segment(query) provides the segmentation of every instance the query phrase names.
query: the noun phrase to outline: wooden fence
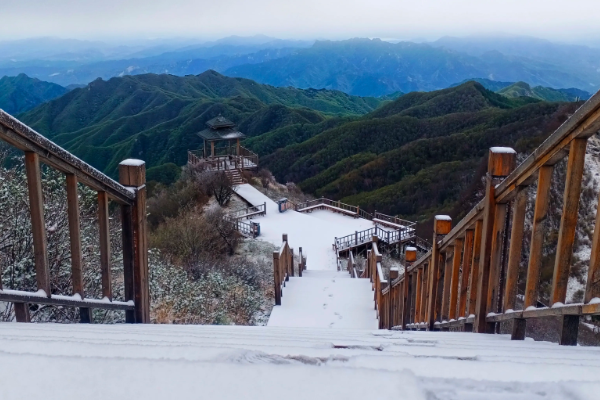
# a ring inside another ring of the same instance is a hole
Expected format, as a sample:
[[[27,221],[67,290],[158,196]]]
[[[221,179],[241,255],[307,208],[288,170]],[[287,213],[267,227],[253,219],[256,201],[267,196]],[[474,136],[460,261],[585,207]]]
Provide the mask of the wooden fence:
[[[583,303],[566,304],[567,286],[572,260],[586,150],[587,139],[600,130],[600,94],[597,93],[579,109],[519,166],[515,168],[517,154],[510,148],[491,148],[489,152],[488,169],[485,179],[485,197],[453,229],[451,218],[439,215],[435,219],[432,250],[414,262],[407,257],[405,274],[390,284],[392,288],[399,287],[401,303],[385,286],[376,297],[381,326],[387,328],[397,324],[409,329],[456,330],[489,333],[499,332],[499,322],[512,321],[512,340],[524,340],[528,319],[553,316],[560,320],[559,342],[563,345],[576,345],[580,316],[600,314],[600,229],[594,229],[586,289]],[[540,307],[538,302],[541,264],[551,177],[556,163],[568,156],[562,209],[549,306]],[[526,188],[537,182],[537,189],[529,254],[522,254],[527,197]],[[517,288],[520,261],[523,256],[527,257],[526,283],[522,302],[518,301]],[[600,213],[596,212],[595,226],[600,228]],[[391,307],[391,316],[386,316]]]
[[[326,209],[348,215],[356,218],[360,217],[371,220],[373,219],[373,215],[363,210],[358,206],[351,205],[337,201],[324,198],[318,198],[320,199],[311,200],[296,204],[296,211],[301,212],[309,212],[320,209]]]
[[[146,212],[145,162],[138,160],[125,160],[119,166],[119,183],[113,180],[58,146],[0,109],[0,138],[16,148],[24,152],[34,252],[35,273],[38,292],[29,292],[3,289],[0,278],[0,301],[13,302],[18,323],[30,321],[28,304],[54,305],[80,308],[80,322],[91,323],[91,308],[126,310],[126,322],[148,323],[150,319],[148,276]],[[72,295],[53,294],[50,281],[40,162],[64,173],[67,193],[67,214],[70,238]],[[78,181],[98,192],[98,219],[100,239],[100,264],[103,299],[90,299],[85,297],[82,270],[82,254],[77,187]],[[112,300],[108,200],[116,201],[121,207],[125,298],[123,302]]]
[[[334,249],[337,253],[351,249],[371,242],[373,236],[376,236],[388,245],[393,244],[401,243],[415,239],[415,233],[413,229],[393,230],[387,230],[377,226],[361,231],[356,231],[355,233],[334,239]]]
[[[282,234],[282,244],[280,250],[273,252],[274,283],[275,293],[275,305],[281,305],[282,291],[285,286],[285,282],[289,280],[289,276],[293,277],[295,273],[294,270],[294,250],[289,246],[287,234]],[[299,254],[300,262],[298,267],[299,277],[302,277],[302,273],[306,267],[306,255],[303,255],[301,246],[299,249]]]
[[[206,170],[219,171],[250,169],[257,169],[259,160],[258,155],[245,148],[240,145],[240,154],[223,154],[211,156],[205,156],[202,150],[192,151],[188,151],[188,164],[199,166]]]
[[[228,218],[236,220],[245,219],[250,219],[256,216],[262,216],[266,215],[266,201],[265,203],[254,206],[245,207],[241,208],[231,211],[226,214]]]

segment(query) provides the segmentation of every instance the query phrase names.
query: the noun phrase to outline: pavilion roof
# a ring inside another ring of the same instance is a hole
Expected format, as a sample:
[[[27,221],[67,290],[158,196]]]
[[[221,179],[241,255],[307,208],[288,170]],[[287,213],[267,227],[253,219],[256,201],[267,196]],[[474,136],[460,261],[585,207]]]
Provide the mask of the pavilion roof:
[[[211,141],[227,140],[238,139],[242,139],[247,136],[240,132],[235,128],[222,128],[220,129],[206,129],[198,133],[198,136],[206,140]]]
[[[219,114],[218,116],[210,120],[206,123],[208,127],[212,129],[228,128],[232,128],[236,125],[235,124],[221,115]]]

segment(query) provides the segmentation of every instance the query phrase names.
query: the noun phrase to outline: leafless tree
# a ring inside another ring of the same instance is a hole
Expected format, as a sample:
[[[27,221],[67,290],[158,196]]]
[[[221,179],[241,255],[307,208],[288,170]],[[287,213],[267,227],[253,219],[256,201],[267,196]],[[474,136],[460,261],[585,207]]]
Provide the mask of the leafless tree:
[[[214,196],[218,204],[222,207],[228,204],[234,192],[232,184],[224,171],[206,171],[195,175],[201,190],[208,195]]]

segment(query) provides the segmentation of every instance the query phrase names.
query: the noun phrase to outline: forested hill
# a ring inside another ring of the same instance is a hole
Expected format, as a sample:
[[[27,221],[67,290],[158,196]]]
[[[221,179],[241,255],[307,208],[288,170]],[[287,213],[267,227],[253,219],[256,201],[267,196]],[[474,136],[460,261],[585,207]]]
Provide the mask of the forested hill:
[[[251,139],[247,144],[262,154],[261,163],[275,173],[280,182],[295,181],[304,190],[318,196],[323,196],[359,205],[370,211],[376,210],[420,221],[426,220],[436,213],[449,212],[474,191],[472,186],[485,168],[482,161],[490,146],[510,146],[521,152],[530,152],[576,109],[580,103],[550,103],[528,98],[510,99],[487,90],[477,82],[469,82],[454,88],[426,93],[410,93],[356,120],[333,123],[331,127],[321,123],[312,127],[314,135],[301,137],[297,129],[291,126]],[[267,148],[267,141],[279,143],[280,149]]]
[[[40,104],[58,97],[66,93],[69,90],[55,83],[45,82],[35,78],[31,78],[24,74],[12,77],[5,76],[0,79],[0,108],[11,114],[17,114],[32,109]]]
[[[237,123],[240,129],[249,136],[259,135],[289,125],[310,125],[319,123],[332,116],[362,115],[375,109],[383,102],[379,99],[351,96],[338,91],[320,90],[304,90],[292,88],[276,88],[240,78],[228,78],[211,70],[196,76],[182,77],[148,74],[94,81],[86,87],[74,90],[59,98],[19,116],[23,121],[102,171],[115,175],[118,162],[129,157],[143,158],[151,168],[169,163],[182,165],[186,162],[188,149],[197,149],[202,145],[195,133],[205,128],[206,121],[220,114]]]

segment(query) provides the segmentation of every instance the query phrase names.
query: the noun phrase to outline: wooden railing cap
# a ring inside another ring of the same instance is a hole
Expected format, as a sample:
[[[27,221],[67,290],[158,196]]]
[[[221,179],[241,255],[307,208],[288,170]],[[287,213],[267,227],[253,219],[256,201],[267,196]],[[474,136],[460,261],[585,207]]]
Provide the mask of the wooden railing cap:
[[[434,226],[434,230],[437,235],[444,235],[448,234],[451,230],[452,226],[452,218],[447,215],[436,215],[435,217]]]
[[[122,185],[136,187],[143,186],[146,182],[146,176],[145,163],[143,160],[133,159],[126,159],[119,164],[119,181]]]
[[[517,153],[514,149],[506,147],[493,147],[489,149],[488,171],[491,176],[500,177],[506,177],[516,168],[516,157]]]

